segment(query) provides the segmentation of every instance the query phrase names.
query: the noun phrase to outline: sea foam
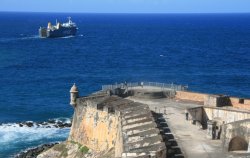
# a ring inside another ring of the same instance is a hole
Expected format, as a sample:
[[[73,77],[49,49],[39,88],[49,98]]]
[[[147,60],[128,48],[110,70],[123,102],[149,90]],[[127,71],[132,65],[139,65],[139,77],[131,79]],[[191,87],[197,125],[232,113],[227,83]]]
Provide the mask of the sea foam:
[[[47,139],[55,137],[63,137],[63,138],[68,134],[70,129],[69,127],[65,128],[59,128],[53,127],[49,128],[43,127],[20,127],[16,124],[4,124],[0,126],[0,146],[6,144],[6,145],[10,143],[12,144],[16,142],[31,141],[33,141],[41,139]]]
[[[31,121],[27,121],[24,123],[32,123],[33,125],[31,128],[23,123],[9,123],[1,124],[0,127],[0,153],[2,153],[6,152],[6,151],[11,149],[17,152],[21,152],[19,151],[24,150],[32,144],[37,145],[50,142],[65,140],[68,136],[70,129],[70,127],[65,127],[61,128],[53,126],[58,123],[48,123],[51,122],[61,122],[66,123],[66,122],[70,123],[70,119],[66,118],[56,118],[58,119],[53,119],[46,122],[40,123],[36,123]],[[16,146],[20,146],[21,145],[24,147],[17,149]],[[24,124],[23,126],[20,126],[20,124]],[[1,148],[4,146],[6,148]],[[1,158],[1,154],[0,155]]]

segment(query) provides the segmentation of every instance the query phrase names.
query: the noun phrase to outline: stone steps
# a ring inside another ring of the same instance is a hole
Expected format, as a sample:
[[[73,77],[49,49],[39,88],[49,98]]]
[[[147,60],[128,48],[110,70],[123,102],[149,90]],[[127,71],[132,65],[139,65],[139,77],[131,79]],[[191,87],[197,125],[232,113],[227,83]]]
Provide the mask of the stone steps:
[[[156,136],[159,134],[153,133],[152,134],[145,136],[138,136],[128,137],[127,139],[127,143],[130,143],[144,140],[146,138]]]
[[[150,111],[148,107],[146,107],[136,110],[122,112],[121,114],[124,119],[126,119],[140,115],[150,113]]]
[[[130,157],[132,156],[128,157],[127,156],[124,158],[151,158],[151,156],[149,155],[146,155],[142,156],[134,156]]]
[[[178,145],[177,141],[176,141],[173,133],[171,133],[171,129],[169,128],[167,123],[165,119],[162,114],[154,113],[153,112],[153,117],[154,117],[156,124],[157,122],[157,127],[158,127],[162,136],[163,140],[165,143],[167,151],[167,153],[166,153],[168,158],[184,158],[184,156],[181,151],[180,147]]]
[[[129,126],[136,124],[139,124],[147,122],[153,122],[153,120],[150,116],[149,118],[142,119],[140,120],[136,120],[132,122],[128,123],[122,122],[122,126],[124,127]]]
[[[122,123],[125,123],[123,122],[127,123],[136,122],[134,121],[142,120],[148,118],[152,118],[152,117],[151,113],[145,113],[147,114],[136,115],[138,116],[128,118],[126,119],[122,119]]]
[[[127,130],[135,128],[139,126],[139,127],[144,125],[148,125],[154,123],[151,121],[145,121],[147,122],[142,122],[135,124],[127,125],[122,127],[123,130]]]
[[[142,109],[138,111],[133,111],[129,113],[124,114],[126,113],[121,114],[123,117],[123,119],[128,120],[131,118],[139,116],[140,115],[147,114],[151,113],[147,110],[149,109]]]
[[[123,154],[122,152],[122,158],[147,158],[151,155],[149,155],[146,153],[137,153],[133,152],[135,153],[128,152],[124,152]]]
[[[160,133],[159,129],[155,128],[146,130],[142,131],[138,131],[140,132],[128,134],[129,137],[138,136],[144,136],[144,137],[150,134],[154,133],[159,134]]]
[[[150,129],[156,128],[157,127],[156,123],[152,122],[151,123],[137,126],[132,128],[129,128],[125,130],[122,130],[129,134],[132,133],[138,133],[138,132]]]
[[[149,158],[153,157],[158,154],[163,154],[165,157],[166,151],[166,146],[161,135],[160,136],[160,131],[157,127],[157,125],[151,111],[147,105],[139,103],[136,103],[134,107],[132,104],[131,104],[120,106],[118,108],[121,115],[122,126],[123,140],[123,151],[122,157],[127,158],[131,157],[132,158]],[[166,122],[165,124],[162,120],[158,120],[160,121],[158,124],[163,127],[166,126]]]
[[[156,136],[149,137],[142,139],[144,140],[133,142],[128,142],[130,143],[126,142],[125,144],[125,148],[130,148],[130,147],[134,148],[138,147],[136,148],[140,147],[147,146],[151,144],[157,144],[163,141],[162,140],[162,139],[160,135],[156,135]]]
[[[166,144],[162,142],[158,144],[154,144],[149,146],[141,147],[137,148],[129,149],[130,152],[141,152],[139,153],[148,152],[152,152],[161,150],[166,148],[165,145]]]

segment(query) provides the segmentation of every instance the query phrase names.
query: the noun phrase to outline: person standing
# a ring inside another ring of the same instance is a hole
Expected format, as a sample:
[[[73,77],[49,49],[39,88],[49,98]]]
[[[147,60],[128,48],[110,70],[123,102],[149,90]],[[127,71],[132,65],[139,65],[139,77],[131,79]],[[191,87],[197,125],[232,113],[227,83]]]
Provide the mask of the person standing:
[[[189,118],[189,115],[188,110],[186,107],[185,112],[186,120],[190,119]]]

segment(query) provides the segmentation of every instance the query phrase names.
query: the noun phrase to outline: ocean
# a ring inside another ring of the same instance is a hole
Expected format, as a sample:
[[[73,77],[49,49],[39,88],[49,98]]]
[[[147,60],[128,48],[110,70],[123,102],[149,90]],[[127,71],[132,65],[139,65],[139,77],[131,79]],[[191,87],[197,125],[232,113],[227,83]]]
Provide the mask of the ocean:
[[[0,117],[0,158],[8,158],[25,149],[45,143],[65,140],[69,133],[70,128],[19,127],[16,123],[24,121],[42,122],[51,119],[69,120],[73,114],[73,109],[69,104],[69,90],[74,82],[78,85],[81,97],[100,89],[102,85],[123,82],[129,82],[148,81],[188,85],[190,91],[218,94],[250,98],[250,14],[87,14],[65,13],[22,13],[0,12]],[[73,37],[52,39],[39,39],[38,34],[39,26],[47,26],[48,22],[55,23],[56,19],[61,22],[65,22],[70,15],[73,21],[77,23],[79,29],[77,36]]]

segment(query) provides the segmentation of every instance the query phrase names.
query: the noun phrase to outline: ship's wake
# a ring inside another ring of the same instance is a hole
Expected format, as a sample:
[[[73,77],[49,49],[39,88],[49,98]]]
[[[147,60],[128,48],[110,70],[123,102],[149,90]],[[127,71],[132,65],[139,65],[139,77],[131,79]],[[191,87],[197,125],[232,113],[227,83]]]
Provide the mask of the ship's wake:
[[[39,39],[39,36],[37,35],[32,35],[26,36],[22,34],[20,36],[16,37],[0,37],[0,42],[2,42],[2,43],[15,41],[28,40]]]
[[[73,36],[60,37],[61,38],[66,39],[70,38],[74,38],[76,36],[71,35]]]
[[[38,39],[41,38],[37,35],[34,35],[30,36],[22,37],[19,39],[24,40],[34,39]]]
[[[0,43],[5,43],[15,41],[30,40],[32,40],[41,39],[39,35],[27,35],[21,34],[17,37],[0,37]],[[67,39],[77,37],[83,37],[83,36],[81,33],[80,35],[74,36],[59,37],[59,39]]]
[[[79,34],[81,35],[72,36],[74,35],[70,36],[62,37],[59,38],[64,38],[65,39],[78,37],[83,37],[83,34]]]

